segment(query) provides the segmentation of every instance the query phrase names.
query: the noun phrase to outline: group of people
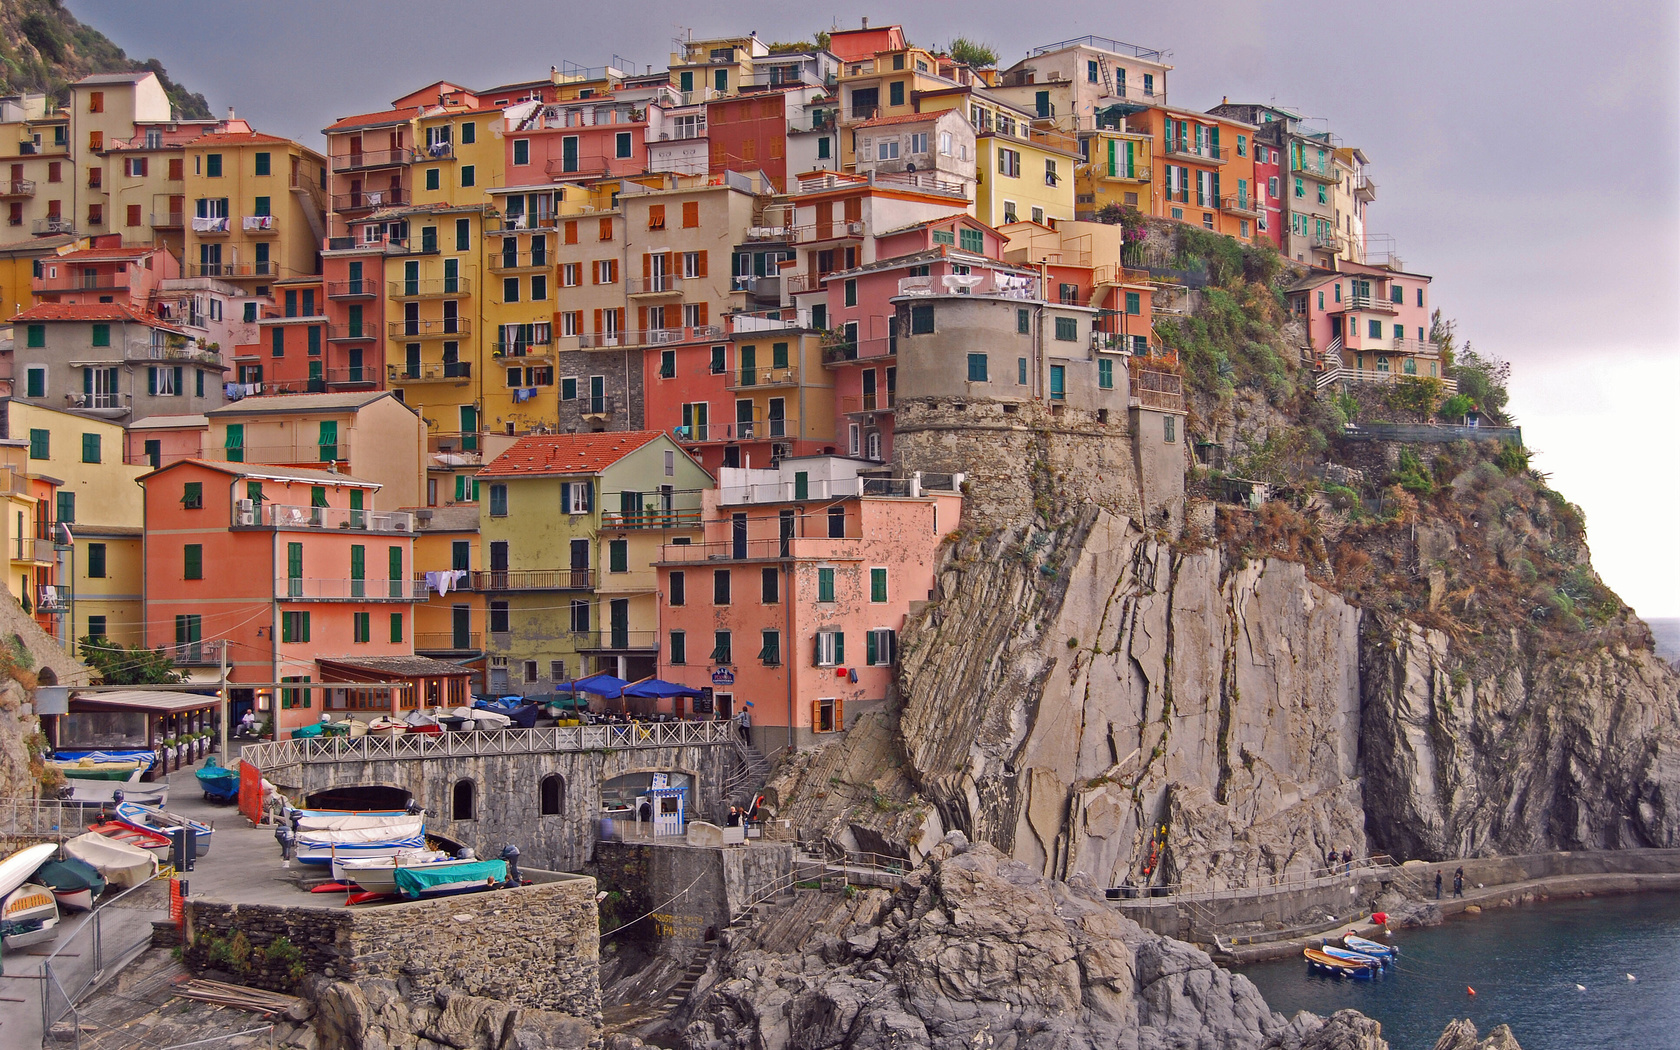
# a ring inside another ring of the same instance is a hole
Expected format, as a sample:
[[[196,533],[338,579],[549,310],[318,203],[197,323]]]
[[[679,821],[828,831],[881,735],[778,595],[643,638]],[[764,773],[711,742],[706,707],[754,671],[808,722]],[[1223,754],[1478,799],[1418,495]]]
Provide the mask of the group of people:
[[[1461,865],[1455,871],[1453,879],[1453,897],[1458,898],[1463,897],[1464,870]],[[1441,871],[1437,870],[1435,877],[1435,896],[1437,900],[1442,899],[1443,876]]]
[[[1351,849],[1344,849],[1339,852],[1333,849],[1328,852],[1327,857],[1326,869],[1334,874],[1339,864],[1344,873],[1351,872],[1351,863],[1353,859],[1353,853]]]

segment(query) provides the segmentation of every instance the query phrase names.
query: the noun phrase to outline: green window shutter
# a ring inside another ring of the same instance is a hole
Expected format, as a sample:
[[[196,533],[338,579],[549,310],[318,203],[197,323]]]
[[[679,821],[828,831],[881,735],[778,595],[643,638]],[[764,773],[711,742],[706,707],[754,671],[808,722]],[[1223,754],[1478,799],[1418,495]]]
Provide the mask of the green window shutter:
[[[26,332],[27,348],[45,348],[46,326],[39,324],[29,324]]]
[[[56,492],[56,506],[57,520],[61,522],[75,522],[75,501],[76,495],[73,491],[62,491]]]
[[[835,570],[831,568],[818,568],[818,602],[833,602],[835,598]]]
[[[45,429],[30,429],[30,447],[29,458],[44,460],[50,459],[50,431]]]
[[[320,421],[319,428],[319,449],[320,461],[326,462],[338,459],[338,425],[336,420]]]
[[[203,579],[202,568],[202,544],[186,544],[184,548],[184,578],[190,580],[199,580]]]
[[[110,337],[110,324],[97,323],[92,325],[91,345],[97,347],[107,347],[111,346]]]
[[[1120,173],[1117,170],[1117,151],[1119,143],[1118,140],[1108,139],[1106,143],[1107,147],[1107,173],[1111,178]]]
[[[871,601],[875,603],[883,603],[888,600],[887,587],[887,568],[871,568]]]
[[[326,494],[326,490],[324,486],[311,486],[311,502],[310,504],[312,508],[324,508],[328,506],[328,502]]]
[[[456,219],[456,251],[469,251],[471,246],[470,235],[470,220],[464,218]],[[456,260],[447,260],[446,263],[452,263]]]
[[[201,509],[203,505],[202,482],[186,482],[183,486],[182,504],[185,509]]]
[[[365,545],[351,545],[351,564],[350,573],[352,581],[360,581],[365,580]]]
[[[89,543],[87,551],[88,574],[90,578],[104,578],[106,574],[106,559],[107,549],[104,543]]]
[[[395,644],[403,642],[403,617],[402,613],[398,612],[390,614],[390,641]]]
[[[1098,369],[1099,389],[1113,389],[1113,364],[1112,360],[1104,358],[1098,360]]]
[[[391,546],[388,550],[388,578],[393,581],[400,581],[402,577],[404,556],[403,548],[399,546]]]
[[[491,512],[493,517],[498,515],[497,505],[500,501],[500,515],[506,515],[505,487],[502,487],[501,498],[498,502],[498,486],[492,484],[491,491]],[[561,513],[570,513],[572,505],[571,482],[562,482],[560,487],[561,495]]]
[[[82,462],[96,464],[101,462],[101,434],[82,434]]]
[[[157,368],[154,366],[148,366],[148,394],[153,395],[157,394]]]
[[[45,394],[45,370],[33,368],[28,370],[27,375],[26,397],[34,398],[43,398]],[[83,369],[85,393],[91,394],[91,382],[92,374],[91,369]]]
[[[845,663],[844,645],[845,636],[843,631],[833,631],[834,645],[834,661],[837,665]]]
[[[287,546],[288,579],[301,579],[303,575],[303,544],[299,542],[290,542]]]
[[[1017,330],[1018,334],[1030,334],[1031,329],[1030,320],[1030,310],[1026,308],[1017,308]]]
[[[865,633],[866,645],[866,655],[865,664],[871,666],[877,665],[878,659],[877,637],[873,630]]]
[[[628,546],[626,540],[619,539],[609,541],[609,572],[623,573],[628,571]]]
[[[243,443],[243,424],[229,423],[226,428],[224,445],[227,462],[243,462],[244,454]]]

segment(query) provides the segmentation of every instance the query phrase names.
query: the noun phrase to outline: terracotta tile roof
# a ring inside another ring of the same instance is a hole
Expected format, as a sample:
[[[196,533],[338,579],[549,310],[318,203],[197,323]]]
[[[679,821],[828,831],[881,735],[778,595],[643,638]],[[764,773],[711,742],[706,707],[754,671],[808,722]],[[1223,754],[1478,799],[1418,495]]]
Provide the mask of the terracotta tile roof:
[[[172,331],[182,331],[178,327],[152,314],[140,312],[123,303],[89,304],[41,303],[12,317],[13,322],[50,321],[129,321]]]
[[[520,439],[478,473],[480,477],[553,476],[597,473],[662,436],[660,431],[634,431],[562,435],[529,435]]]
[[[134,258],[143,257],[153,252],[162,252],[159,248],[144,246],[131,247],[89,248],[58,255],[52,261],[87,261],[103,259]]]
[[[934,121],[946,113],[955,112],[954,110],[940,111],[875,117],[862,122],[856,127],[869,127],[913,123],[921,123]]]
[[[210,132],[190,141],[187,145],[240,144],[259,144],[294,145],[291,140],[258,132],[240,132],[230,133]]]
[[[419,107],[390,110],[373,113],[354,115],[341,118],[323,130],[328,132],[359,127],[406,122],[421,113]]]

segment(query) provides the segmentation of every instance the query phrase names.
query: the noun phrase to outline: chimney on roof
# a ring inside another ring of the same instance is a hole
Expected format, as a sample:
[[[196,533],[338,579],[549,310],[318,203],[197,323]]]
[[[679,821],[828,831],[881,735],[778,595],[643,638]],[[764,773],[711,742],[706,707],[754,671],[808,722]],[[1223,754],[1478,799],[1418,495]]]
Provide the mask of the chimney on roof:
[[[861,24],[861,28],[867,30],[868,28],[868,20],[867,16],[863,16]]]
[[[230,106],[229,105],[227,113],[227,119],[230,123],[236,119],[236,115],[234,107]]]

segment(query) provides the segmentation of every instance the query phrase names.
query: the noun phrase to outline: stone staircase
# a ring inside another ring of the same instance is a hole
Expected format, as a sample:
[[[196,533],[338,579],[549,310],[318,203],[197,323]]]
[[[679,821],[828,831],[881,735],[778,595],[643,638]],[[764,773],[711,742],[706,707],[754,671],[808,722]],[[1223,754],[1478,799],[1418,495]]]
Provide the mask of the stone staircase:
[[[763,786],[770,772],[771,764],[768,758],[756,748],[736,739],[737,764],[726,779],[723,792],[728,806],[749,807],[753,798]]]
[[[706,972],[716,951],[715,945],[695,952],[687,968],[677,982],[668,993],[663,1005],[664,1011],[668,1013],[678,1007],[689,995]]]

